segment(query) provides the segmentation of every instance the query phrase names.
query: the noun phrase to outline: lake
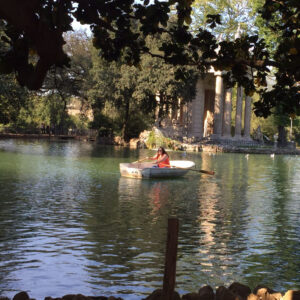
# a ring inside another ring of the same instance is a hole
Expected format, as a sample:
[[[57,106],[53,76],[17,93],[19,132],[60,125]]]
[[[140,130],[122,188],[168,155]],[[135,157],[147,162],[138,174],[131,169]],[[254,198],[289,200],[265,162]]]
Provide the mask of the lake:
[[[191,172],[181,179],[143,180],[120,177],[119,163],[135,161],[146,156],[155,155],[153,150],[136,150],[74,141],[56,142],[8,139],[0,142],[0,295],[12,297],[19,291],[27,291],[31,298],[42,299],[47,296],[60,297],[66,294],[80,293],[93,296],[117,296],[126,299],[141,299],[162,286],[168,217],[179,218],[179,238],[177,266],[176,289],[181,295],[188,292],[195,292],[201,287],[208,284],[215,288],[221,285],[227,286],[235,281],[254,287],[259,284],[265,284],[281,293],[289,289],[300,289],[300,156],[276,155],[273,159],[270,155],[220,154],[169,152],[171,159],[185,159],[194,161],[198,169],[213,170],[217,173],[213,176]]]

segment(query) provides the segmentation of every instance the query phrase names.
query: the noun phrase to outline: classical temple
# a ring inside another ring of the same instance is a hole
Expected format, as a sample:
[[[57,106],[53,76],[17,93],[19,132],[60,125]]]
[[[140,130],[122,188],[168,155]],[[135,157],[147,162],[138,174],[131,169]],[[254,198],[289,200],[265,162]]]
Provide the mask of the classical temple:
[[[251,141],[250,133],[251,123],[251,112],[252,98],[244,95],[242,87],[237,87],[235,114],[232,114],[233,105],[232,104],[233,96],[232,89],[225,89],[221,72],[210,71],[204,79],[199,78],[196,87],[196,96],[189,104],[179,104],[179,108],[172,111],[161,123],[161,129],[165,135],[176,139],[187,139],[191,141],[211,140],[218,141],[226,140],[237,141]],[[235,115],[234,121],[230,119],[232,115]]]
[[[223,82],[222,73],[211,68],[210,72],[206,75],[204,79],[199,78],[196,85],[196,96],[191,102],[185,105],[179,103],[179,110],[175,110],[162,123],[162,130],[166,136],[182,140],[195,141],[207,140],[218,141],[226,141],[253,142],[250,133],[252,108],[252,98],[243,94],[243,87],[237,87],[236,90],[235,112],[232,114],[233,106],[233,89],[225,89]],[[235,36],[236,40],[241,34],[241,28],[239,23]],[[222,33],[218,38],[220,42],[222,39]],[[235,117],[232,121],[232,115]]]

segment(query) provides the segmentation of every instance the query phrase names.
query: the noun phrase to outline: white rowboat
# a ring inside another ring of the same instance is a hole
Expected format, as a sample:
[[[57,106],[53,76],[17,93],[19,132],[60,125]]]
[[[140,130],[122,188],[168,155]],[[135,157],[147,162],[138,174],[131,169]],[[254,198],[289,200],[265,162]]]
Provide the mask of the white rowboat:
[[[121,176],[125,177],[138,178],[166,178],[179,177],[185,175],[189,170],[195,166],[195,163],[191,161],[184,161],[170,161],[171,168],[162,168],[152,167],[155,165],[152,163],[120,163],[120,170]]]

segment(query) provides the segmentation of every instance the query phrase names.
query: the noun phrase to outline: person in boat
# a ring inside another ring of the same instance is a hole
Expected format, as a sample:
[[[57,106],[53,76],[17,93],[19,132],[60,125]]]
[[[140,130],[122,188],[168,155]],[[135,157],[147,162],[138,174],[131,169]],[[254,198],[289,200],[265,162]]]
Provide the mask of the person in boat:
[[[168,168],[172,167],[170,165],[169,156],[168,154],[163,147],[159,147],[156,155],[152,157],[148,157],[148,159],[152,160],[156,160],[155,164],[157,165],[154,167],[164,168]]]

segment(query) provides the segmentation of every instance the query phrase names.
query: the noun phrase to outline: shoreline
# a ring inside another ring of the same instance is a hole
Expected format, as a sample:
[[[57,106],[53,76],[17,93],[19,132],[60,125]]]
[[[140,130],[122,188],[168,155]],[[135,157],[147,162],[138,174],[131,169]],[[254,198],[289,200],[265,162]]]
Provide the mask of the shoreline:
[[[165,300],[169,299],[176,300],[244,300],[300,300],[300,290],[287,290],[284,294],[274,290],[264,285],[258,285],[253,290],[248,286],[234,281],[229,287],[220,286],[214,290],[211,286],[207,285],[202,287],[196,292],[192,292],[182,295],[180,295],[175,289],[172,296],[165,297],[164,291],[161,289],[157,289],[147,296],[140,299],[142,300]],[[81,294],[68,294],[61,297],[52,298],[51,296],[46,296],[43,300],[124,300],[120,297],[110,296],[88,296]],[[16,294],[12,299],[13,300],[34,300],[24,291],[23,291]],[[0,300],[11,300],[10,298],[4,296],[0,296]]]
[[[266,154],[289,155],[300,155],[300,149],[295,147],[275,147],[271,145],[261,144],[245,144],[237,142],[227,141],[224,142],[220,141],[214,143],[213,141],[202,141],[198,143],[181,143],[180,147],[178,147],[174,150],[190,152],[220,153],[232,153],[255,154]],[[0,140],[7,139],[27,139],[38,140],[40,139],[45,140],[47,139],[53,141],[72,140],[76,140],[88,142],[95,142],[101,144],[110,144],[110,143],[101,143],[97,142],[97,139],[86,136],[57,135],[41,134],[24,134],[4,133],[0,133]],[[133,149],[142,148],[146,148],[142,144],[141,148],[139,145],[130,143],[126,144],[117,144],[111,143],[113,145],[128,147]]]
[[[203,152],[212,152],[233,153],[254,154],[261,154],[292,155],[300,155],[300,149],[295,148],[293,149],[286,147],[285,148],[281,147],[263,146],[259,146],[255,147],[255,146],[250,147],[244,146],[236,146],[220,145],[216,144],[216,145],[209,146],[211,145],[203,145]]]
[[[91,141],[95,141],[95,139],[87,136],[80,136],[64,135],[60,135],[40,134],[24,134],[6,133],[0,133],[0,140],[7,139],[22,139],[33,140],[37,140],[42,139],[40,140],[45,140],[47,139],[52,141],[69,140],[76,140]]]

